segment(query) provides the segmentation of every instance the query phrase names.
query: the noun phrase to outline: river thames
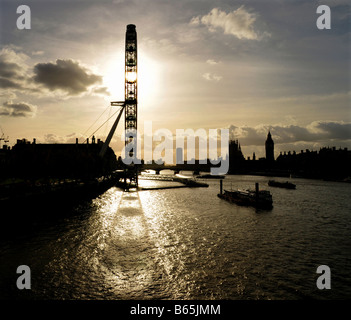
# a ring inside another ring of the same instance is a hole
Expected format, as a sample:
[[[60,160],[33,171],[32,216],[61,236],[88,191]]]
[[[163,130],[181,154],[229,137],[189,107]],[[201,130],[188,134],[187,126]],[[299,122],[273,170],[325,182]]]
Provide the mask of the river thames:
[[[186,188],[129,192],[113,187],[93,200],[83,202],[72,207],[60,206],[54,203],[49,207],[37,209],[42,212],[2,212],[2,219],[0,243],[0,299],[77,299],[110,300],[179,299],[200,300],[204,299],[255,300],[351,299],[351,193],[350,184],[346,183],[293,178],[289,180],[297,185],[296,191],[267,186],[268,176],[227,176],[224,180],[224,188],[254,188],[255,182],[259,182],[260,188],[269,190],[273,197],[273,210],[259,210],[249,207],[237,206],[217,197],[219,190],[219,179],[200,180],[209,184],[209,188]],[[31,271],[31,290],[19,290],[16,286],[16,270],[19,265],[28,265]],[[329,266],[331,273],[331,289],[318,290],[316,283],[318,277],[317,268],[321,265]],[[139,180],[140,186],[157,186],[174,185],[174,182],[145,180]]]

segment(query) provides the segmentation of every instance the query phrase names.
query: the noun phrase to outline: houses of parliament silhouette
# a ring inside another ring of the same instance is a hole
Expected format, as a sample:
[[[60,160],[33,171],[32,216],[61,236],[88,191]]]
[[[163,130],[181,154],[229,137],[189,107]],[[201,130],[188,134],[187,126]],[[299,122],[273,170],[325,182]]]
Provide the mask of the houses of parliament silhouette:
[[[351,176],[351,169],[349,165],[351,161],[351,151],[346,148],[326,147],[320,148],[319,152],[317,151],[303,150],[299,153],[289,151],[287,152],[280,152],[279,156],[275,159],[274,152],[274,143],[271,132],[269,130],[265,143],[265,158],[256,159],[255,151],[251,160],[249,156],[245,161],[239,141],[235,140],[230,141],[229,148],[229,174],[252,174],[272,176],[279,176],[286,177],[293,176],[307,178],[313,178],[329,180],[345,180],[349,181]]]

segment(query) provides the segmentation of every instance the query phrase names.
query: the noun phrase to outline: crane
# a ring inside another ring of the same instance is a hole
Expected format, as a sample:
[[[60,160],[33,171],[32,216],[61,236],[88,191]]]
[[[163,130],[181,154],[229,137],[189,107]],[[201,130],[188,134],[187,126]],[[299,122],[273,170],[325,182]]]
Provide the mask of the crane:
[[[6,138],[4,133],[1,126],[0,127],[1,132],[0,141],[0,148],[1,146],[1,141],[4,141],[5,144],[9,142],[9,137],[7,136]]]

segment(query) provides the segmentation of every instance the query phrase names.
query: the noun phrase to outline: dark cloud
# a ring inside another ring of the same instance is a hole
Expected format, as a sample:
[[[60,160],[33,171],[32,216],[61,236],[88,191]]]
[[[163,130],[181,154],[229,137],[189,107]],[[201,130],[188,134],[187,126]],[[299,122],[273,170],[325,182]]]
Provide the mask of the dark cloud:
[[[26,102],[14,103],[7,101],[1,106],[0,107],[0,116],[21,117],[31,117],[35,115],[37,107]]]
[[[38,94],[47,93],[47,89],[54,93],[62,93],[68,96],[75,96],[84,93],[90,93],[100,95],[110,95],[106,87],[99,86],[102,82],[102,76],[95,74],[77,62],[70,59],[59,59],[54,63],[37,63],[34,67],[30,67],[27,62],[28,56],[16,51],[10,47],[6,47],[0,51],[0,88],[12,91],[18,90],[24,92],[32,94]]]
[[[273,139],[276,144],[288,144],[303,142],[319,142],[351,141],[351,123],[347,123],[334,121],[316,121],[304,127],[296,125],[282,126],[276,125],[268,126],[246,127],[248,126],[238,127],[233,125],[229,127],[231,139],[238,139],[242,145],[249,146],[258,146],[263,145],[269,130],[271,132]]]
[[[314,130],[319,137],[323,139],[335,139],[342,140],[351,139],[351,123],[337,122],[316,121],[311,124],[311,126],[310,130]]]
[[[23,78],[20,74],[21,68],[18,64],[10,62],[4,61],[4,60],[1,56],[0,58],[0,77],[3,78],[23,79]]]
[[[19,83],[3,77],[0,77],[0,87],[4,89],[22,89],[22,85]]]
[[[55,63],[39,63],[34,66],[34,71],[35,75],[33,78],[35,82],[42,85],[52,91],[60,90],[71,95],[78,95],[88,91],[89,87],[99,84],[103,81],[101,76],[90,73],[89,70],[79,64],[79,63],[69,59],[69,60],[58,59]]]
[[[6,48],[6,49],[1,50],[0,55],[0,87],[4,89],[15,89],[20,90],[24,88],[23,80],[25,80],[24,72],[25,72],[23,64],[23,57],[19,56],[12,50]]]

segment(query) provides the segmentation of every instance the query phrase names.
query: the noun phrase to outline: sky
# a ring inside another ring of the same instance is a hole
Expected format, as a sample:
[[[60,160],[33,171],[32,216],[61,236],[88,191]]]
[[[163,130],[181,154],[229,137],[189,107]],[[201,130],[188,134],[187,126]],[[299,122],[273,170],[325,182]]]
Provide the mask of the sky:
[[[118,110],[109,103],[124,100],[124,46],[126,26],[135,23],[138,37],[138,129],[142,133],[144,121],[152,121],[153,131],[164,128],[175,134],[176,129],[229,129],[231,138],[239,141],[245,158],[255,153],[257,157],[264,157],[264,143],[269,129],[275,144],[275,156],[284,151],[318,150],[322,147],[333,146],[351,149],[350,30],[350,5],[348,0],[255,0],[62,0],[34,0],[28,1],[0,0],[0,126],[5,136],[9,136],[10,145],[14,145],[17,139],[25,138],[31,141],[36,138],[37,143],[70,143],[79,138],[81,142]],[[331,10],[331,29],[318,30],[316,22],[320,15],[316,11],[319,5],[328,5]],[[31,29],[18,29],[16,21],[22,15],[16,12],[19,5],[28,5],[31,11]],[[111,144],[118,156],[122,147],[121,134],[124,124],[120,124]],[[95,135],[104,141],[115,118],[110,119]]]

